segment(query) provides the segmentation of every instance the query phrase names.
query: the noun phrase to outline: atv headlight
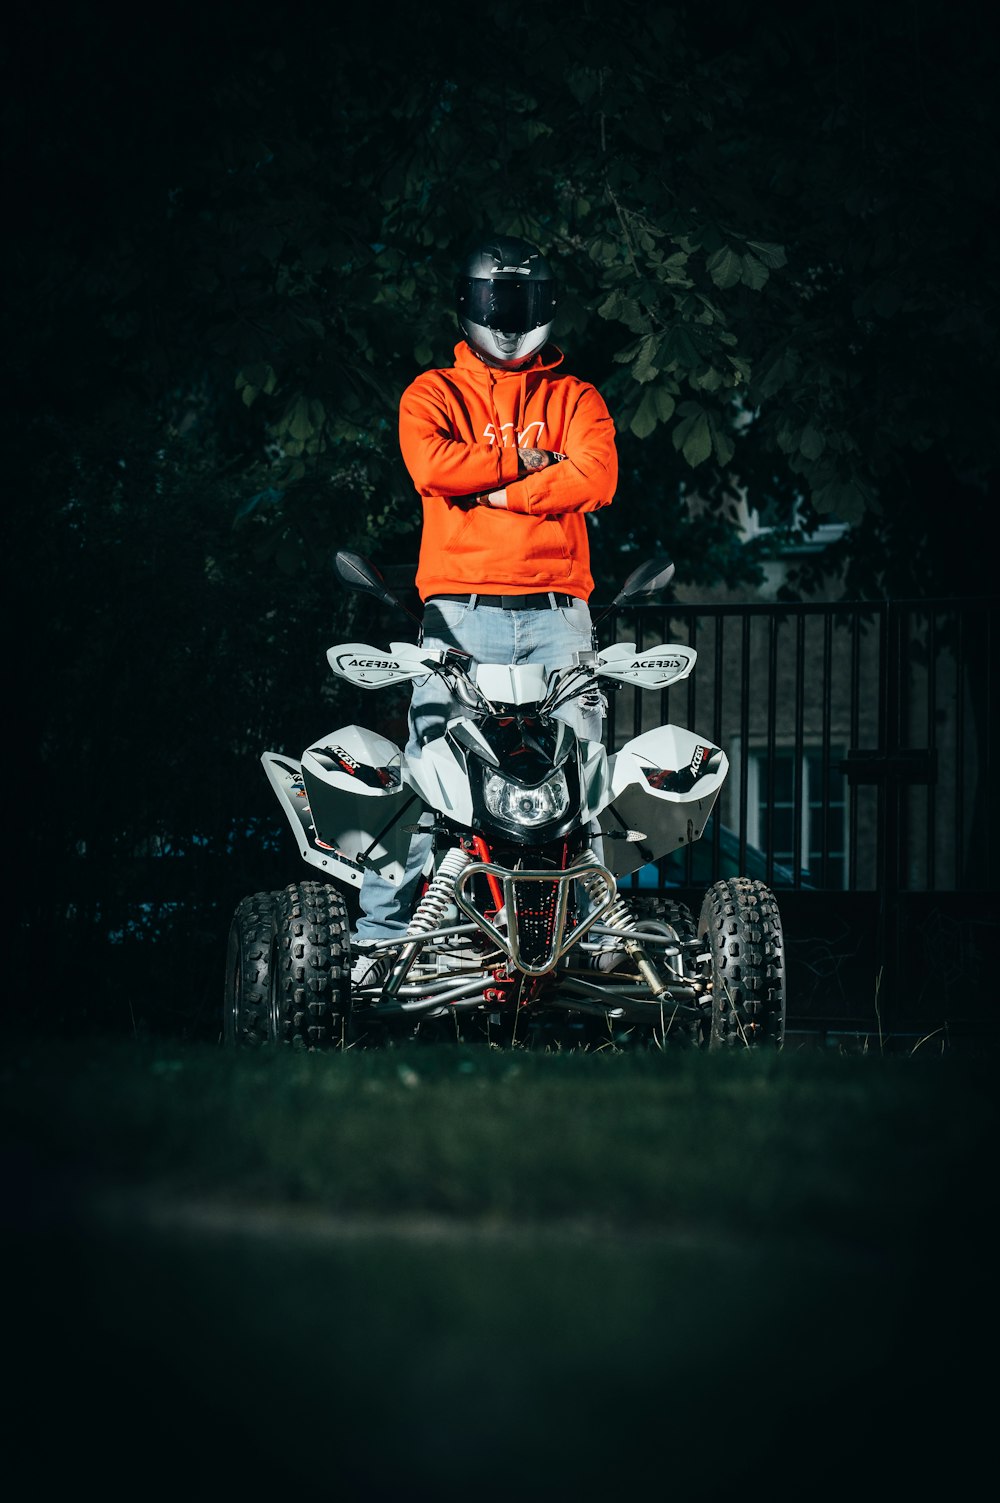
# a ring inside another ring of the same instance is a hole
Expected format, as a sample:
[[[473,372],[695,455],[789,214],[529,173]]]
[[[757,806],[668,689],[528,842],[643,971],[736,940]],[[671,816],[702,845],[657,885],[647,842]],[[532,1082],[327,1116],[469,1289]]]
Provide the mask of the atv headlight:
[[[562,816],[569,806],[569,793],[565,773],[559,769],[538,785],[527,787],[513,782],[498,772],[488,771],[484,777],[483,790],[486,809],[495,819],[529,828],[546,824]]]

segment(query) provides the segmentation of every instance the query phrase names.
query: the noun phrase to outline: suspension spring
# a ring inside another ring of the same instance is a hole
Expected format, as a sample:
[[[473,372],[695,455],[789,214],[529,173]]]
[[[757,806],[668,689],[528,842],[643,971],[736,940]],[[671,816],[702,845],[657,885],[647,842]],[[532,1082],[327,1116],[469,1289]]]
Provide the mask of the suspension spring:
[[[620,892],[616,892],[614,899],[610,907],[601,917],[602,923],[621,932],[635,930],[635,920]],[[588,897],[597,907],[607,890],[607,883],[596,871],[592,876],[583,876],[581,880]],[[599,865],[597,858],[592,851],[587,850],[580,859],[584,862],[595,865]]]
[[[453,902],[456,882],[458,877],[472,859],[469,853],[457,846],[446,853],[426,892],[417,907],[406,930],[406,939],[417,939],[433,931],[444,916],[449,905]]]

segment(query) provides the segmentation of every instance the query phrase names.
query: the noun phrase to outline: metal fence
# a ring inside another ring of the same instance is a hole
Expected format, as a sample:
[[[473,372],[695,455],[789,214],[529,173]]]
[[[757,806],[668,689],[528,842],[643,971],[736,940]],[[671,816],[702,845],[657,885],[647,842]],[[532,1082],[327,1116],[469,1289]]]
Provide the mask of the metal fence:
[[[681,889],[694,907],[712,879],[739,874],[760,877],[780,895],[790,967],[790,1012],[807,1024],[863,1027],[957,1027],[989,1020],[994,946],[998,819],[995,750],[996,600],[776,604],[699,604],[633,608],[604,625],[641,649],[663,641],[694,646],[699,658],[692,677],[657,696],[623,688],[610,697],[608,735],[611,748],[655,724],[671,722],[699,732],[727,750],[732,769],[702,841],[632,879],[637,888]]]

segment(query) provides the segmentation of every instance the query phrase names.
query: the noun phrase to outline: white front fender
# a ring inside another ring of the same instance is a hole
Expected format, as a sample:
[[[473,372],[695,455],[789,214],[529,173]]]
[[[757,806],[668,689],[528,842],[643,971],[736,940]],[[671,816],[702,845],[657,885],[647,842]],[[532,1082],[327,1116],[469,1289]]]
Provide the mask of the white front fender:
[[[261,760],[297,839],[302,858],[329,875],[359,887],[365,869],[373,869],[392,883],[401,881],[412,827],[422,814],[425,805],[403,779],[402,756],[394,742],[356,725],[338,729],[305,751],[300,762],[275,753],[265,753]]]
[[[669,725],[652,729],[629,741],[609,759],[610,802],[600,815],[605,863],[616,876],[627,874],[700,838],[728,773],[729,763],[724,751],[704,738],[683,728]]]

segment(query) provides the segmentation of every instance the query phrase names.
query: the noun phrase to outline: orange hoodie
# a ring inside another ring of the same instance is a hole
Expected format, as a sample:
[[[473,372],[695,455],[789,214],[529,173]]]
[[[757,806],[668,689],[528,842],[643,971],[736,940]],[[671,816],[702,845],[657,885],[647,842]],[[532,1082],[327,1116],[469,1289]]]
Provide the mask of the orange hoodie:
[[[399,411],[399,436],[403,459],[423,501],[423,530],[416,584],[422,600],[439,593],[531,593],[558,590],[587,600],[593,588],[585,513],[610,505],[618,482],[614,424],[602,398],[593,386],[572,376],[553,374],[564,355],[549,344],[524,371],[505,371],[482,362],[464,341],[455,346],[455,366],[421,373],[403,393]],[[566,456],[564,461],[518,478],[518,446],[546,449]],[[473,504],[470,497],[506,487],[507,509]]]

